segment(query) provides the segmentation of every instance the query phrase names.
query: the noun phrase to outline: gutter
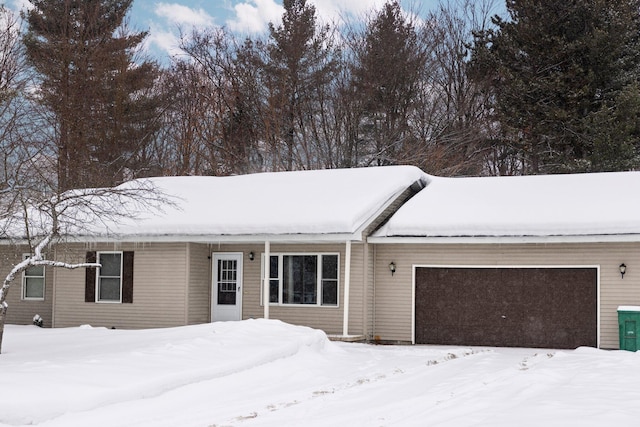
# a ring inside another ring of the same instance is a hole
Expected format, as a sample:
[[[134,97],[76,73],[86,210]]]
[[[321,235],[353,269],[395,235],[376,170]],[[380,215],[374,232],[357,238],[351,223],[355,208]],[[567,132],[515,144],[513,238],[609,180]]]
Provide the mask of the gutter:
[[[635,243],[640,242],[640,234],[636,233],[629,234],[587,235],[559,235],[537,236],[387,236],[371,236],[366,240],[370,243],[379,244],[535,244],[558,243]]]
[[[292,234],[270,235],[266,234],[246,235],[159,235],[85,236],[70,236],[64,238],[65,242],[70,243],[137,243],[141,242],[150,243],[174,243],[178,242],[201,243],[209,243],[213,244],[222,243],[245,243],[262,244],[267,240],[272,242],[281,243],[343,243],[348,240],[355,241],[362,241],[362,236],[356,233],[301,234]],[[23,239],[12,240],[8,239],[0,239],[0,245],[11,245],[24,243],[27,241]]]

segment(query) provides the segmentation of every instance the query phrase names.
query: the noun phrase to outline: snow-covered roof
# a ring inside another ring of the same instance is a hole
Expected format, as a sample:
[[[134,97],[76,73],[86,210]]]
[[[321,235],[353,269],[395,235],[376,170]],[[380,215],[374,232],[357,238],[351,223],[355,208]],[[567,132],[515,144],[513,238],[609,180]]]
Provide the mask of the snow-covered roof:
[[[195,176],[150,178],[155,186],[175,202],[175,206],[166,206],[161,213],[111,224],[108,232],[98,223],[92,231],[93,239],[111,235],[120,240],[130,240],[154,238],[160,240],[183,239],[207,241],[247,241],[264,239],[315,238],[320,240],[361,239],[360,232],[392,201],[416,181],[424,181],[429,177],[418,168],[410,166],[381,167],[264,173],[225,177]]]
[[[608,236],[608,239],[640,239],[640,172],[617,172],[611,173],[501,177],[459,178],[431,177],[429,185],[400,208],[393,216],[370,240],[374,242],[415,241],[451,242],[456,240],[480,242],[489,238],[503,237],[510,238],[524,237],[543,238],[547,241],[571,239],[581,236]]]

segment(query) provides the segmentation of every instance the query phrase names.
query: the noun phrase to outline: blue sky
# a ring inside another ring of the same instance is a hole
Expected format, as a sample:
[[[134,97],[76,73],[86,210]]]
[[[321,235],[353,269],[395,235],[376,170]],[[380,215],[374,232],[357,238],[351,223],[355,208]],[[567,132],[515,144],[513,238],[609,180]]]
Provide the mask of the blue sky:
[[[247,34],[256,34],[265,31],[269,22],[278,22],[283,13],[282,0],[167,0],[163,1],[149,0],[134,0],[130,18],[136,29],[150,30],[148,45],[153,50],[161,50],[170,54],[178,52],[176,48],[178,28],[189,30],[193,27],[213,26],[224,26],[238,33]],[[307,0],[314,5],[321,20],[333,21],[338,20],[343,16],[353,15],[357,16],[385,4],[385,0]],[[408,8],[415,9],[415,5],[423,11],[436,6],[439,0],[414,1],[412,7],[407,0],[401,2]]]
[[[224,26],[238,33],[245,34],[257,34],[265,31],[269,22],[279,22],[283,12],[282,0],[134,0],[130,16],[131,27],[135,30],[149,30],[149,35],[145,47],[153,56],[160,57],[179,53],[177,48],[179,31],[180,27],[188,33],[195,27]],[[314,5],[321,20],[338,21],[345,16],[360,16],[367,12],[380,7],[386,0],[307,0]],[[403,7],[414,12],[423,13],[437,6],[439,0],[400,0]],[[29,4],[28,0],[9,0],[6,4],[15,9],[21,9]]]

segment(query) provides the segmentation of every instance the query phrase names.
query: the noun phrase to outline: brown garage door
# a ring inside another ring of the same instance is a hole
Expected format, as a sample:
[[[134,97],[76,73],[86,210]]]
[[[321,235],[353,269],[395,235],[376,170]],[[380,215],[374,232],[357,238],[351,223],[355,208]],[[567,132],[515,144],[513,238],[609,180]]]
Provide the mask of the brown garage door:
[[[446,268],[418,267],[416,271],[416,342],[422,344],[474,345],[517,347],[568,348],[597,345],[597,270],[593,268]]]

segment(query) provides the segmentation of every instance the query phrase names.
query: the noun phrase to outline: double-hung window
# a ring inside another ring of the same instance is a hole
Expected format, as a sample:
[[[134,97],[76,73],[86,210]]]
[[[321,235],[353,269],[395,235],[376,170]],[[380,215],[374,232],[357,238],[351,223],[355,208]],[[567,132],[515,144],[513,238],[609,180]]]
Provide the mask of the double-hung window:
[[[270,303],[286,305],[300,305],[338,306],[338,283],[339,259],[338,254],[275,254],[270,256],[270,265],[269,296]]]
[[[122,252],[99,252],[97,262],[102,265],[97,272],[96,295],[96,301],[105,302],[122,302]]]
[[[102,302],[123,303],[133,303],[134,273],[134,251],[108,251],[100,252],[90,251],[86,253],[86,262],[92,264],[97,263],[101,263],[101,268],[85,268],[85,302],[90,303]]]
[[[39,266],[32,266],[26,269],[23,274],[22,298],[25,300],[44,300],[45,278],[45,267],[41,265]],[[28,254],[23,257],[26,259],[30,257]]]

